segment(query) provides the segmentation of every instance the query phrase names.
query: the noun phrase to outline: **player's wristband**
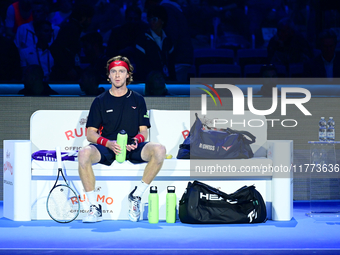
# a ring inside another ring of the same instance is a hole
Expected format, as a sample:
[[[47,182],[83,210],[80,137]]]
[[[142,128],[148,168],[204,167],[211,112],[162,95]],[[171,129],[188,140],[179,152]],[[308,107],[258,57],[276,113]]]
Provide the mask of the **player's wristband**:
[[[106,145],[109,140],[103,137],[99,137],[97,140],[97,144],[99,144],[105,146],[106,146]]]
[[[137,134],[134,138],[136,138],[139,144],[140,143],[141,143],[145,141],[145,137],[141,134]]]

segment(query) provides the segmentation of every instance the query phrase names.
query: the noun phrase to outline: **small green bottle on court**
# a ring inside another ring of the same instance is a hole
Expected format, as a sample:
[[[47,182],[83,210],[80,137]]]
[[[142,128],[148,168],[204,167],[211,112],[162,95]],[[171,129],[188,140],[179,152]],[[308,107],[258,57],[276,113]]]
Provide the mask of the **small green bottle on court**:
[[[117,138],[117,144],[120,145],[121,149],[121,153],[117,155],[116,156],[116,161],[120,163],[123,163],[126,159],[126,148],[128,136],[125,130],[122,130],[118,133]]]
[[[154,224],[159,222],[159,197],[157,191],[157,187],[155,186],[151,186],[150,189],[150,191],[148,199],[148,219],[149,223],[153,223]]]
[[[166,222],[169,223],[175,223],[176,221],[176,201],[175,186],[169,186],[167,187],[166,204]]]

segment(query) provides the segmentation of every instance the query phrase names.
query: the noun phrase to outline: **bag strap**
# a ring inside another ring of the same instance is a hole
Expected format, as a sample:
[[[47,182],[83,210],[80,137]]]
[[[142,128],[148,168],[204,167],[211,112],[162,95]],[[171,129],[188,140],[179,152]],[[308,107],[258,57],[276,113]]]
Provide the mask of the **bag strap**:
[[[247,131],[239,131],[228,128],[227,127],[227,132],[231,133],[232,134],[234,133],[249,137],[252,140],[250,140],[246,138],[246,139],[249,143],[250,144],[255,143],[256,139],[256,137],[254,135]]]
[[[252,140],[246,139],[248,142],[248,144],[251,144],[256,142],[256,137],[254,135],[247,131],[239,131],[228,128],[226,129],[219,129],[222,131],[227,132],[231,134],[239,134],[250,138]],[[214,128],[212,128],[205,124],[203,124],[199,118],[197,113],[195,113],[196,118],[196,122],[197,122],[201,124],[201,126],[205,126],[206,128],[210,130],[214,130]],[[193,125],[194,127],[196,123]]]
[[[197,124],[198,125],[202,126],[203,125],[200,119],[201,118],[199,118],[197,113],[195,113],[196,119],[194,123],[191,128],[190,132],[194,131]]]
[[[199,114],[195,113],[197,123],[198,122],[203,128],[203,126],[207,128],[209,130],[214,130],[214,128],[210,127],[206,124],[202,122],[198,116],[198,115]],[[222,131],[226,132],[226,129],[219,129]]]
[[[232,194],[231,195],[232,199],[239,202],[240,203],[249,202],[249,199],[254,200],[255,198],[254,192],[255,188],[255,186],[254,185],[248,186],[244,185],[246,186],[244,186],[240,188]],[[246,196],[250,196],[252,198],[247,199]]]

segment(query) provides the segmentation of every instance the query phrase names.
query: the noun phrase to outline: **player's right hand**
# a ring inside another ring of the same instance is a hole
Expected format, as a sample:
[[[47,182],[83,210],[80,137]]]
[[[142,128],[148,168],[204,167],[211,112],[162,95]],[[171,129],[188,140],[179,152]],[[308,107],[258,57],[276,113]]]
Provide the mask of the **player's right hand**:
[[[116,140],[109,140],[106,145],[106,147],[108,147],[110,149],[117,155],[121,153],[121,148],[119,144],[118,145]]]

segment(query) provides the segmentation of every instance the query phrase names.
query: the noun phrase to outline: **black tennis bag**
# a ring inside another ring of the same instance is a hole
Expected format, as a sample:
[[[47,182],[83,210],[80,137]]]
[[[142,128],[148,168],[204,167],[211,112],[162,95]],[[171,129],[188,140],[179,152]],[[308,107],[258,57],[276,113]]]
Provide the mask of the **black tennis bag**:
[[[227,194],[217,189],[198,181],[194,181],[193,183],[189,182],[187,187],[179,203],[179,217],[182,223],[199,224],[212,224],[235,223],[261,223],[266,221],[267,216],[265,203],[260,193],[255,188],[255,186],[245,186],[239,189],[235,192],[231,194]]]

